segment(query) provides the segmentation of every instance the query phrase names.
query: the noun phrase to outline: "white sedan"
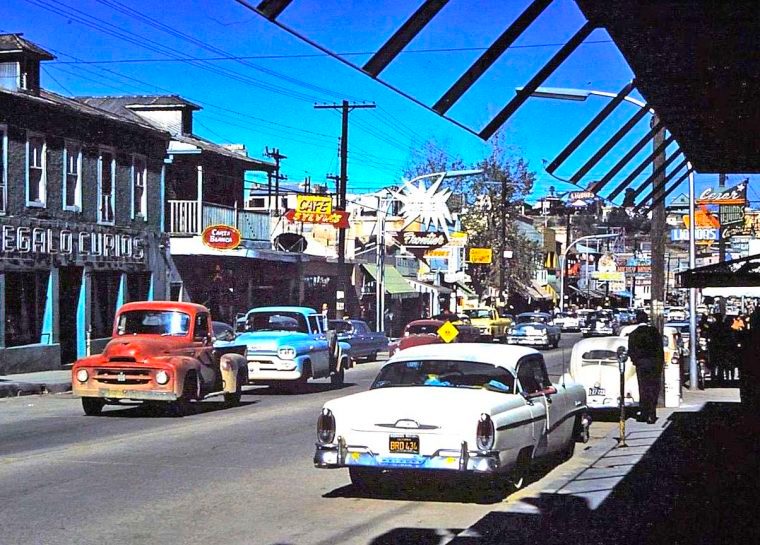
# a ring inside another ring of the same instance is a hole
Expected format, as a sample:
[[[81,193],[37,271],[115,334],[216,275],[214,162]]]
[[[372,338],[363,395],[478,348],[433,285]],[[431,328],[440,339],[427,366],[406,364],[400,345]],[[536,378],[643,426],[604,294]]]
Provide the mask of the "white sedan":
[[[512,346],[459,343],[447,345],[438,344],[413,347],[397,353],[383,366],[369,391],[331,400],[325,404],[318,419],[315,466],[319,468],[348,467],[352,483],[367,490],[381,486],[387,473],[438,470],[442,472],[503,475],[515,487],[519,487],[532,462],[548,455],[571,455],[576,441],[587,441],[590,422],[584,388],[572,382],[567,374],[558,385],[550,382],[542,354],[534,349]]]

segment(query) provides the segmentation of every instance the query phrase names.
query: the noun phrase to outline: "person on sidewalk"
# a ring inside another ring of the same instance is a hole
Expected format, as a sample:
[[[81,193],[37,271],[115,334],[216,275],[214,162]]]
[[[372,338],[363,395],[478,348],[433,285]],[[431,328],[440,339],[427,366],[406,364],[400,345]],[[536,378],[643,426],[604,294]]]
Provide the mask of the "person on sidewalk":
[[[648,318],[644,312],[638,311],[635,319],[640,325],[630,334],[628,344],[628,353],[636,369],[639,389],[640,409],[638,420],[653,424],[656,420],[656,410],[659,393],[664,362],[664,357],[662,335],[656,328],[647,324]]]

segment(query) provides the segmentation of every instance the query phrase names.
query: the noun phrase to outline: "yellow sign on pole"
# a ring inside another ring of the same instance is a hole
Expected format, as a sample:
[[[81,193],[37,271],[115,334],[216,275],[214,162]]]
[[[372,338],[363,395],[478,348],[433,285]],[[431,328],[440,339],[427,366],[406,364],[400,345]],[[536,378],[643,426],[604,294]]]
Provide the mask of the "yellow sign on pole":
[[[296,211],[309,213],[328,214],[332,214],[332,198],[328,196],[298,195],[297,198],[297,202]]]
[[[470,248],[468,252],[468,262],[476,264],[488,264],[492,263],[492,252],[493,252],[491,248]]]
[[[446,321],[437,331],[437,333],[442,340],[446,343],[450,343],[458,336],[459,332],[457,328],[449,321]]]

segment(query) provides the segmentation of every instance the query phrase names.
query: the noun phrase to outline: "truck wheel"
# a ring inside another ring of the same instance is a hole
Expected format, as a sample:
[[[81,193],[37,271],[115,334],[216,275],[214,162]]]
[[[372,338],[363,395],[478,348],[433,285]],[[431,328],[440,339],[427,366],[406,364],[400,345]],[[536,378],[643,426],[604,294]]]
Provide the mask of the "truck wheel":
[[[239,373],[236,382],[236,388],[235,392],[224,392],[224,403],[226,407],[234,407],[239,405],[241,401],[242,395],[242,385],[246,376]]]
[[[81,400],[83,408],[85,415],[90,416],[95,416],[100,415],[103,408],[105,404],[105,400],[100,398],[88,397],[82,397]]]
[[[189,415],[193,411],[192,399],[197,399],[199,390],[196,376],[188,374],[185,378],[182,395],[176,400],[169,403],[168,407],[168,411],[171,416],[178,417],[183,417]]]
[[[339,371],[335,372],[331,375],[330,380],[331,384],[334,385],[339,386],[344,384],[345,374],[345,370],[342,366]]]

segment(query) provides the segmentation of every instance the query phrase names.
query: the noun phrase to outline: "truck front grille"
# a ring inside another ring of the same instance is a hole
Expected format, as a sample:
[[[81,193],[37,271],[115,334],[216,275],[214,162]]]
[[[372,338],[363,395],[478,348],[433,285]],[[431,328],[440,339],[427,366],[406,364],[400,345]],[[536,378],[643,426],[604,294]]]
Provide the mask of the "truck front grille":
[[[137,385],[146,384],[151,381],[151,371],[143,369],[97,369],[95,375],[95,381],[102,384]]]

